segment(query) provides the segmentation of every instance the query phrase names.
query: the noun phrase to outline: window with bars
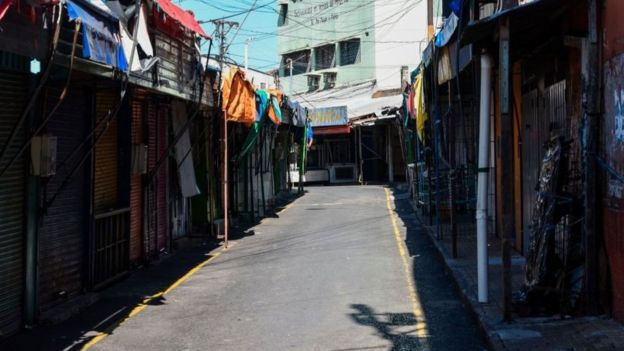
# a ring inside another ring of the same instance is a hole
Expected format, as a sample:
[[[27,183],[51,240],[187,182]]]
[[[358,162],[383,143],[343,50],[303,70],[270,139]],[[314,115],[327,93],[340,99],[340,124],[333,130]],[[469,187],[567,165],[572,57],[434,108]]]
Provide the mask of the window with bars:
[[[351,39],[344,41],[340,42],[340,65],[348,65],[358,63],[360,62],[360,38]]]
[[[293,64],[293,75],[303,74],[309,71],[310,61],[310,50],[303,50],[295,52],[286,54],[282,56],[283,76],[289,76],[289,61],[292,60]]]
[[[321,46],[314,49],[315,51],[315,69],[318,70],[326,69],[330,68],[335,67],[335,44],[329,44],[327,45]]]

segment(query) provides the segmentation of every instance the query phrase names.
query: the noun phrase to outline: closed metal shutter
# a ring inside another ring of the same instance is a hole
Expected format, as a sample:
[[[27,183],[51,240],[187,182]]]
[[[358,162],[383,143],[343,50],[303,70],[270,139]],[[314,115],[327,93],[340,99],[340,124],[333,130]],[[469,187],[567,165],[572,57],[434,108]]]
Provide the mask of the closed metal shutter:
[[[19,158],[11,168],[0,179],[0,336],[11,334],[19,329],[22,319],[22,313],[24,250],[24,188],[25,167],[23,158]],[[20,116],[24,107],[26,94],[27,93],[25,83],[27,79],[24,74],[0,70],[0,146],[4,145]],[[20,131],[7,156],[0,164],[3,168],[25,141],[23,131]]]
[[[96,214],[116,209],[118,197],[118,143],[117,118],[114,118],[109,124],[107,129],[98,141],[95,148],[95,174],[94,197],[94,209]],[[107,118],[109,113],[117,104],[118,99],[116,93],[112,90],[105,90],[96,92],[96,123],[102,119]],[[97,134],[106,127],[105,122],[99,129]]]
[[[46,193],[45,198],[49,200],[58,192],[57,198],[44,215],[39,234],[39,300],[40,311],[44,313],[51,308],[79,294],[83,287],[84,260],[87,216],[89,207],[89,192],[87,187],[88,163],[78,167],[65,188],[59,191],[60,187],[75,166],[77,159],[82,158],[88,147],[80,149],[71,161],[63,165],[63,161],[83,142],[90,124],[90,116],[87,112],[87,96],[82,89],[71,89],[62,104],[48,124],[46,132],[57,137],[57,155],[58,165],[57,172],[42,189]],[[44,111],[48,112],[58,100],[60,89],[51,88],[47,90]]]
[[[142,212],[142,174],[132,174],[130,181],[130,261],[135,262],[140,259],[142,251]],[[131,141],[132,145],[139,145],[144,143],[143,136],[143,120],[145,99],[144,98],[144,93],[138,90],[133,91],[132,110],[131,135]]]
[[[163,162],[158,171],[152,179],[148,181],[146,211],[148,215],[148,239],[147,248],[150,255],[157,256],[159,252],[167,249],[168,216],[167,205],[167,162]],[[167,148],[167,120],[168,110],[166,106],[160,105],[153,101],[149,101],[145,117],[147,118],[148,134],[147,138],[148,142],[148,169],[153,170],[156,164]]]

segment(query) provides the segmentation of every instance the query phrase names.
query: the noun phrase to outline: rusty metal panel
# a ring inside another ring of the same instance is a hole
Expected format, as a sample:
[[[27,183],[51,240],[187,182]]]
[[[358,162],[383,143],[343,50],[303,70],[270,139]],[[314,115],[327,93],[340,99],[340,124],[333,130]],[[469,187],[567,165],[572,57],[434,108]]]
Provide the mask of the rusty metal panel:
[[[545,142],[549,140],[552,132],[569,138],[569,120],[566,110],[566,82],[563,80],[545,88],[543,92],[533,90],[523,95],[522,102],[523,125],[522,130],[522,195],[523,239],[524,253],[528,248],[528,244],[530,240],[530,227],[534,204],[537,196],[535,188],[537,184],[543,156],[545,152],[544,147]]]
[[[24,209],[25,186],[24,182],[25,166],[24,158],[20,157],[13,165],[0,179],[0,278],[0,336],[12,334],[20,328],[22,317],[22,301],[24,282]],[[27,90],[26,86],[27,78],[25,73],[0,70],[0,135],[0,142],[5,143],[18,120],[26,102]],[[23,126],[9,151],[5,160],[0,160],[0,167],[3,168],[16,153],[25,140]]]
[[[614,318],[624,322],[624,237],[623,233],[624,221],[624,182],[621,181],[624,174],[624,52],[604,63],[604,112],[601,131],[601,138],[599,155],[603,166],[600,170],[603,187],[602,195],[604,238],[610,265],[613,300],[612,306]]]
[[[624,1],[618,0],[604,0],[602,6],[603,33],[603,59],[606,61],[610,60],[624,52],[624,26],[624,22],[622,19],[622,14],[624,14]]]
[[[68,178],[76,163],[75,157],[64,165],[64,161],[79,147],[85,138],[91,123],[88,107],[88,96],[82,88],[70,88],[64,101],[48,124],[46,132],[58,138],[57,157],[59,164],[56,175],[50,178],[43,189],[45,199],[51,199],[55,194],[59,195],[44,214],[39,234],[39,278],[38,299],[41,313],[79,294],[84,287],[85,255],[85,241],[88,231],[86,226],[89,213],[88,178],[89,180],[88,162],[78,167],[64,189],[60,189],[62,183]],[[44,111],[48,111],[58,102],[61,88],[49,88],[47,92]],[[83,155],[84,150],[78,154]]]

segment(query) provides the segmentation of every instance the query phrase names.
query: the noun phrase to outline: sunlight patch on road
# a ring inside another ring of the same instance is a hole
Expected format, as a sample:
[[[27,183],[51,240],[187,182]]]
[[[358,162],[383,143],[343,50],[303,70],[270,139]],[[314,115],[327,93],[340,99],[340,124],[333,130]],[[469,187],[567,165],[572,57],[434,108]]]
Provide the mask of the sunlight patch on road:
[[[405,246],[402,240],[400,231],[397,222],[397,217],[392,207],[391,202],[392,196],[388,188],[385,188],[386,196],[386,205],[390,217],[397,246],[403,265],[405,276],[407,283],[410,299],[412,303],[413,312],[416,322],[416,326],[415,330],[418,337],[428,337],[428,328],[419,297],[418,297],[414,280],[411,273]]]

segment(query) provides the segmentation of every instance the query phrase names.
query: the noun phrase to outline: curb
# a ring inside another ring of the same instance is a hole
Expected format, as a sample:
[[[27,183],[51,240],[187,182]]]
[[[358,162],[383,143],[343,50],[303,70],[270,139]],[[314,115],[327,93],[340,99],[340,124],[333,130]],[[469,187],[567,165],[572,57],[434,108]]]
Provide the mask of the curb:
[[[448,256],[441,244],[435,238],[434,234],[422,221],[420,217],[416,214],[415,218],[427,234],[427,237],[436,249],[439,258],[443,262],[447,274],[451,276],[456,289],[460,292],[461,299],[463,304],[468,307],[471,315],[478,324],[480,333],[484,339],[489,350],[496,351],[502,351],[507,349],[501,339],[496,334],[491,331],[495,329],[487,321],[482,306],[474,297],[469,294],[466,288],[468,285],[463,276],[453,268],[449,262],[452,258]],[[414,211],[417,211],[412,201],[408,200]]]

